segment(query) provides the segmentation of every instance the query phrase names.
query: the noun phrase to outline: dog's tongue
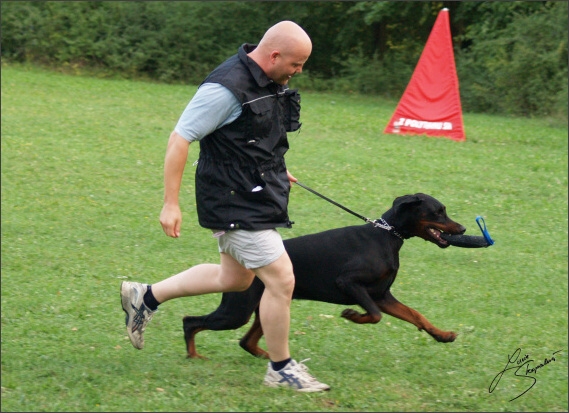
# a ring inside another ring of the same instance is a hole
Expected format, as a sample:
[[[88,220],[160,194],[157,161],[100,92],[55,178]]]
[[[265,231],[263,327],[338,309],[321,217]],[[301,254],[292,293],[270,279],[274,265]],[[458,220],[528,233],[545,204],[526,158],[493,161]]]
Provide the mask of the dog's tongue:
[[[451,245],[464,248],[478,248],[487,247],[490,245],[487,241],[484,236],[459,235],[453,235],[445,233],[441,233],[441,237]]]

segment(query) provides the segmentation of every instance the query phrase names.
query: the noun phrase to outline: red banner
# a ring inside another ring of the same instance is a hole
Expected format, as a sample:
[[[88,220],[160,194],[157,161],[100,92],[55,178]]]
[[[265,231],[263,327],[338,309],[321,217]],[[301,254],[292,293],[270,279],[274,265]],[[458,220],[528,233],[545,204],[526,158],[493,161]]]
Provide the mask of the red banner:
[[[449,138],[459,142],[466,139],[464,129],[458,84],[450,28],[448,8],[440,11],[411,79],[392,117],[383,133],[394,133],[410,135],[424,135]]]

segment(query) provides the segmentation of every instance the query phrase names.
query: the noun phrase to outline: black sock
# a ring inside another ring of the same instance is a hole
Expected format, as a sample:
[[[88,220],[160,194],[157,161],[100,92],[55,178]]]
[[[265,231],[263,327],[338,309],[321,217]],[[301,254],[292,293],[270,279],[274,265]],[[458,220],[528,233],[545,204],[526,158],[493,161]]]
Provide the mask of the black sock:
[[[157,301],[152,292],[151,285],[148,285],[147,291],[146,292],[143,297],[143,300],[146,306],[152,311],[156,311],[160,303]]]
[[[282,361],[276,362],[271,361],[271,365],[273,370],[278,371],[284,368],[291,360],[291,358],[289,358]]]

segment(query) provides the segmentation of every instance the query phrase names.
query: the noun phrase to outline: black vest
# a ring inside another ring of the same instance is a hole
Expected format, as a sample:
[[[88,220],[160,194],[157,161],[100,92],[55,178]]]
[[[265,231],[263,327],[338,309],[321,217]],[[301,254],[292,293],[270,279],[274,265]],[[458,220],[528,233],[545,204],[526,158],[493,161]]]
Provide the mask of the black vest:
[[[242,113],[235,121],[213,132],[200,140],[200,153],[195,178],[197,212],[200,225],[206,228],[227,230],[236,229],[256,230],[292,226],[287,213],[290,185],[287,175],[284,155],[288,149],[287,131],[297,130],[299,126],[300,97],[297,93],[270,80],[256,63],[246,55],[256,47],[245,43],[237,53],[219,66],[205,79],[203,83],[218,83],[229,89],[242,104]]]

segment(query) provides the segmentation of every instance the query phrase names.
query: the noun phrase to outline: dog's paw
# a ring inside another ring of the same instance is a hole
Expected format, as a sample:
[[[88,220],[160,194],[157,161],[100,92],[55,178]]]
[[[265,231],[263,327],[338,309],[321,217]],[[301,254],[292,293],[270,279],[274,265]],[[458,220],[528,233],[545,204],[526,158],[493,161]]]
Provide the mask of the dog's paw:
[[[451,331],[449,332],[445,332],[437,337],[437,341],[446,343],[449,342],[454,342],[458,335],[457,333]]]
[[[190,359],[194,359],[209,360],[207,357],[201,355],[196,352],[190,352],[192,353],[187,353],[186,358]]]
[[[449,336],[448,342],[454,342],[458,335],[458,333],[452,332],[451,333],[450,331]]]
[[[342,311],[341,316],[342,317],[353,321],[358,318],[362,315],[358,312],[352,309],[346,309]]]
[[[382,317],[381,313],[373,315],[368,313],[362,314],[352,309],[345,309],[341,314],[342,317],[347,319],[355,323],[360,324],[374,324],[380,321]]]

